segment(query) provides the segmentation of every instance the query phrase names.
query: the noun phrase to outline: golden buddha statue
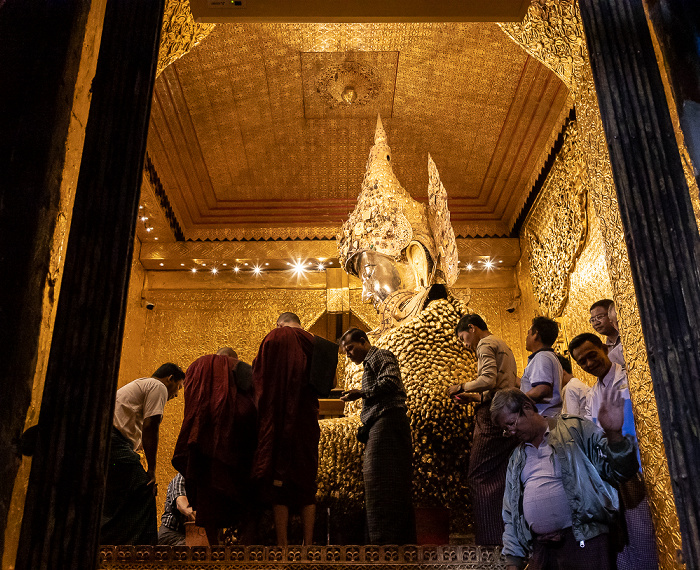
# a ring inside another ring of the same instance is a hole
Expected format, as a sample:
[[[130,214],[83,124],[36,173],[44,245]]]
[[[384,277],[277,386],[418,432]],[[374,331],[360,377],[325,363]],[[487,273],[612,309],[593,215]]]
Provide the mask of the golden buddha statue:
[[[391,350],[397,357],[401,368],[414,446],[414,505],[430,507],[449,507],[455,516],[452,521],[467,526],[471,517],[466,478],[473,419],[471,406],[456,405],[445,396],[448,385],[472,379],[476,372],[476,356],[464,350],[453,332],[459,318],[468,311],[466,302],[453,296],[449,290],[459,273],[455,236],[450,223],[446,193],[432,158],[428,157],[430,181],[428,207],[413,199],[396,179],[391,164],[391,152],[382,123],[378,118],[374,145],[371,150],[357,206],[343,226],[337,238],[340,262],[347,272],[360,277],[363,285],[363,301],[373,303],[381,317],[381,325],[371,333],[373,345]],[[363,494],[361,448],[356,438],[361,402],[346,403],[344,418],[321,421],[319,496],[320,501],[344,506],[361,504]],[[346,361],[345,389],[361,387],[362,367]]]

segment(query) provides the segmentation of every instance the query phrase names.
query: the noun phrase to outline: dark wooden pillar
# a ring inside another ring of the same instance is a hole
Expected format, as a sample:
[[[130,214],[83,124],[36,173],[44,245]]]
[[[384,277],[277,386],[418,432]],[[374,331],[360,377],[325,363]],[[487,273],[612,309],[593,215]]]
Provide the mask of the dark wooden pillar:
[[[50,298],[54,296],[54,276],[49,275],[52,242],[61,195],[61,186],[66,183],[66,164],[72,160],[72,151],[67,145],[72,115],[82,124],[87,118],[87,98],[76,108],[78,74],[87,61],[82,49],[89,34],[89,16],[93,1],[51,2],[44,0],[0,0],[0,170],[0,559],[4,551],[4,539],[9,504],[20,459],[18,445],[30,403],[42,323],[42,300],[46,286]],[[81,149],[76,149],[74,157],[79,158]],[[101,26],[101,18],[93,26]]]
[[[163,9],[163,0],[108,0],[78,184],[40,416],[37,448],[33,458],[16,566],[17,570],[56,569],[95,569],[97,565],[99,527],[104,490],[108,442],[116,387],[132,249]]]
[[[700,567],[700,241],[666,100],[641,0],[580,0],[580,7],[612,166],[614,181],[622,219],[656,399],[665,443],[683,541],[684,554],[688,570]]]

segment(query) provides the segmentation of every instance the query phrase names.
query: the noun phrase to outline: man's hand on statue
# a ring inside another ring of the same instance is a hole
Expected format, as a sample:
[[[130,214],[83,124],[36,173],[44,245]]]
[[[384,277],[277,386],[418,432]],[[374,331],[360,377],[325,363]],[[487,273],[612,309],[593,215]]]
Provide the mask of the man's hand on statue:
[[[619,390],[612,388],[604,392],[602,402],[598,414],[598,420],[607,437],[608,441],[612,443],[618,442],[623,439],[622,428],[624,421],[624,400]]]
[[[452,398],[459,394],[463,392],[463,385],[461,384],[456,384],[448,387],[446,391],[448,397]]]
[[[340,399],[345,402],[349,402],[354,401],[362,397],[362,393],[361,390],[355,389],[349,389],[351,390],[344,391],[341,396]]]
[[[187,515],[187,520],[191,522],[195,522],[196,516],[196,512],[195,510],[191,510]]]
[[[480,393],[472,392],[462,392],[454,397],[454,400],[458,403],[462,404],[475,403],[479,403],[482,401],[482,397]]]

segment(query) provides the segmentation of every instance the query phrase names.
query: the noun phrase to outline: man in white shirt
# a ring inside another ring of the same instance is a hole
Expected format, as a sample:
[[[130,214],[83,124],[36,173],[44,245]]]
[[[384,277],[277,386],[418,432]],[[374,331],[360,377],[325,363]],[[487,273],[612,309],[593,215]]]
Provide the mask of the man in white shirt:
[[[534,318],[526,337],[526,350],[531,352],[521,380],[520,389],[536,403],[538,413],[545,417],[554,417],[560,414],[562,406],[561,389],[563,369],[552,347],[557,338],[559,331],[558,325],[554,320],[541,316]]]
[[[624,399],[624,423],[622,429],[624,435],[629,435],[636,441],[636,433],[627,377],[625,371],[619,364],[611,362],[607,355],[608,348],[599,337],[591,333],[584,333],[575,337],[569,344],[569,352],[583,370],[598,378],[587,394],[585,417],[598,425],[601,406],[611,391],[618,394]],[[620,493],[627,530],[627,543],[617,557],[617,570],[656,570],[658,566],[655,537],[651,513],[640,472],[638,477],[620,486]]]
[[[185,373],[176,364],[166,363],[159,367],[151,377],[134,380],[117,391],[110,450],[106,490],[101,526],[100,544],[124,545],[129,544],[157,544],[157,517],[155,499],[157,488],[155,474],[159,432],[165,402],[175,397],[181,388]],[[147,464],[147,471],[141,464],[139,450],[143,451]]]

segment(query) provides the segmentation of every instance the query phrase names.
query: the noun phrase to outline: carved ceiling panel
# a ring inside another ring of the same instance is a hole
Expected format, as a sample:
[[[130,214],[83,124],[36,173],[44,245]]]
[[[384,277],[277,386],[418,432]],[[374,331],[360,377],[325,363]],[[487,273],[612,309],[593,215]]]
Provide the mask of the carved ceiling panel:
[[[186,239],[331,238],[354,207],[372,143],[377,111],[381,114],[394,155],[396,177],[413,197],[427,202],[428,186],[427,153],[432,155],[446,190],[451,217],[457,236],[508,236],[560,130],[571,106],[567,87],[555,74],[526,54],[492,23],[395,24],[221,24],[192,50],[161,73],[156,83],[148,142],[148,153]]]

